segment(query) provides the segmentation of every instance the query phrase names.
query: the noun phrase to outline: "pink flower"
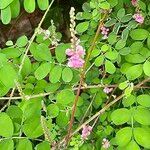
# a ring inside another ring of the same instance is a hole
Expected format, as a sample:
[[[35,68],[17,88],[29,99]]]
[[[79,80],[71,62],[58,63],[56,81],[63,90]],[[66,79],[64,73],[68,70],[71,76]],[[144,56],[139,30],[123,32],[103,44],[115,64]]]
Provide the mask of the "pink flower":
[[[131,0],[132,5],[135,7],[138,5],[138,0]]]
[[[68,66],[72,68],[82,68],[84,63],[84,60],[81,58],[76,54],[70,57],[68,62]]]
[[[104,26],[102,26],[101,29],[101,34],[103,35],[103,39],[107,39],[108,37],[108,35],[109,29]]]
[[[106,87],[102,90],[107,94],[109,94],[113,89],[114,88],[110,88]]]
[[[144,22],[144,17],[141,15],[143,14],[137,13],[133,15],[133,17],[135,20],[137,22],[141,24]]]
[[[104,149],[108,149],[110,147],[110,143],[105,137],[102,142],[102,146]]]
[[[83,128],[81,137],[83,138],[81,139],[87,139],[87,137],[91,134],[92,128],[92,127],[88,125],[87,127],[86,124]]]
[[[85,51],[82,46],[78,45],[76,48],[76,53],[80,56],[84,57],[85,53]]]
[[[66,51],[66,55],[71,56],[72,56],[76,53],[71,49],[67,49]]]
[[[68,60],[68,66],[72,68],[82,68],[84,64],[84,62],[85,62],[83,58],[85,54],[85,51],[82,46],[78,45],[76,46],[76,50],[71,49],[67,49],[66,52],[66,56],[67,54],[70,58]]]

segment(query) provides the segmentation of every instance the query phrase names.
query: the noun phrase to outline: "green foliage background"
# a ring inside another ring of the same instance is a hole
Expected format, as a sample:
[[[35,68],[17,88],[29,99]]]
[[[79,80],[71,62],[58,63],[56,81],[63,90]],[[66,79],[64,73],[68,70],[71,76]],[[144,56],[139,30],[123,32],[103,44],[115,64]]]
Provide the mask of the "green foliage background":
[[[88,120],[101,109],[107,106],[122,94],[121,99],[112,107],[108,108],[99,116],[91,134],[85,142],[81,137],[81,132],[77,132],[72,138],[70,143],[67,149],[94,150],[104,149],[101,141],[105,138],[109,139],[110,143],[109,150],[117,149],[118,150],[131,150],[150,149],[150,93],[149,89],[150,71],[150,30],[149,26],[150,10],[150,5],[149,1],[139,0],[139,8],[145,19],[144,24],[140,25],[132,18],[136,10],[131,4],[130,0],[91,0],[84,3],[82,6],[83,11],[76,14],[77,24],[76,29],[78,36],[81,41],[81,45],[86,49],[86,55],[96,32],[99,22],[103,16],[103,11],[111,10],[103,24],[110,29],[108,39],[103,40],[100,33],[97,41],[87,65],[86,71],[85,82],[77,104],[73,129],[76,131],[77,127],[82,124],[81,120],[84,121]],[[30,39],[24,35],[18,38],[16,42],[8,41],[5,48],[0,49],[0,100],[4,102],[0,114],[0,150],[33,150],[48,150],[55,146],[55,143],[61,141],[66,134],[76,93],[76,88],[80,79],[80,74],[82,70],[69,68],[67,65],[67,58],[65,52],[72,45],[68,43],[61,42],[61,35],[52,25],[48,28],[51,38],[45,39],[43,33],[37,34],[37,30],[35,30],[35,40]],[[22,1],[16,0],[0,0],[1,20],[3,24],[7,24],[14,18],[18,16],[22,7],[29,13],[34,12],[37,7],[44,11],[49,7],[49,0],[37,0],[36,4],[34,0],[26,0]],[[110,87],[113,86],[113,94],[107,94],[103,91],[104,87]],[[53,31],[55,31],[55,35],[59,42],[58,46],[53,46]],[[13,97],[10,97],[11,91],[16,86]],[[90,120],[90,125],[94,125],[94,120]],[[81,5],[80,1],[76,1],[77,5]],[[25,55],[29,44],[29,52]],[[59,148],[64,146],[60,144]]]

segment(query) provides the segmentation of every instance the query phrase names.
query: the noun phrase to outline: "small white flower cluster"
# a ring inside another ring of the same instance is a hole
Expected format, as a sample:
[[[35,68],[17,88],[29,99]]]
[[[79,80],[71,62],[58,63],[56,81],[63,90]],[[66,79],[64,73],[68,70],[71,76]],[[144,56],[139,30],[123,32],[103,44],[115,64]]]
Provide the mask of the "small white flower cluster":
[[[56,26],[55,28],[54,23],[52,19],[51,22],[51,27],[47,30],[45,30],[41,28],[38,30],[38,34],[43,34],[44,35],[43,40],[51,39],[50,40],[52,45],[54,46],[58,46],[58,42],[60,41],[57,37],[56,30]]]
[[[76,36],[76,32],[77,33],[75,29],[76,25],[75,18],[75,8],[73,7],[72,6],[69,15],[70,13],[70,26],[71,40],[71,47],[74,51],[76,48],[76,47],[79,43],[80,42]]]
[[[110,144],[109,139],[108,141],[105,137],[102,142],[102,146],[104,149],[108,149],[110,146]]]

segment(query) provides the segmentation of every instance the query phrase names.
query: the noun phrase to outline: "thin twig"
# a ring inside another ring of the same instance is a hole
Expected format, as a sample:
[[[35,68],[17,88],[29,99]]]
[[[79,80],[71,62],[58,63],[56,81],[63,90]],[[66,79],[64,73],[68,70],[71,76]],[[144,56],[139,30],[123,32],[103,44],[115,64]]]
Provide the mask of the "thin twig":
[[[85,90],[86,89],[101,88],[105,88],[106,87],[111,88],[111,87],[115,88],[119,86],[117,84],[111,85],[105,85],[99,84],[97,85],[92,85],[82,86],[81,89]],[[51,92],[47,92],[49,93],[41,93],[34,95],[25,95],[24,97],[28,100],[33,99],[31,98],[36,98],[48,96],[49,95],[53,93]],[[19,96],[15,97],[12,97],[11,100],[19,100],[24,98],[20,96]],[[150,87],[148,86],[141,86],[139,87],[133,87],[136,89],[142,88],[149,89]],[[9,97],[0,97],[0,100],[8,100],[11,98]],[[71,89],[75,91],[79,88],[76,87],[74,88]],[[58,92],[60,92],[59,90]]]
[[[94,94],[94,95],[88,107],[81,120],[79,124],[79,125],[82,124],[87,114],[93,103],[93,101],[94,101],[97,94],[98,93]]]

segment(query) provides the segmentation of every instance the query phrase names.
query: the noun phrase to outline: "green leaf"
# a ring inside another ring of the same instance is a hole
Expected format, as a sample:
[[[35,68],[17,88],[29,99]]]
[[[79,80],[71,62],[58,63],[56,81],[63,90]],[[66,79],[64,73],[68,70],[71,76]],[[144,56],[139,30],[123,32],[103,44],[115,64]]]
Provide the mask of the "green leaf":
[[[59,81],[61,77],[62,71],[62,67],[60,66],[56,66],[51,70],[50,74],[49,79],[51,83],[55,83],[59,82]]]
[[[150,34],[147,39],[147,46],[150,50]]]
[[[118,4],[118,0],[107,0],[111,6],[112,7],[116,6]]]
[[[126,43],[126,41],[122,39],[121,39],[116,43],[115,48],[119,50],[125,47]]]
[[[62,74],[62,80],[65,82],[70,82],[71,81],[73,77],[73,73],[71,69],[67,67],[63,69]]]
[[[132,14],[128,14],[124,16],[123,16],[120,21],[123,23],[127,23],[128,22],[132,19]],[[128,30],[131,28],[127,29]]]
[[[117,12],[117,16],[120,20],[123,16],[124,18],[125,13],[125,10],[126,9],[122,8],[118,10],[120,11]]]
[[[98,67],[102,65],[104,61],[104,56],[102,55],[100,56],[99,56],[95,59],[94,64]]]
[[[0,113],[0,135],[4,137],[11,137],[12,136],[14,131],[14,127],[12,121],[9,116],[5,113]]]
[[[25,35],[23,36],[22,36],[18,38],[16,43],[18,47],[22,47],[26,46],[27,42],[28,44],[28,39]]]
[[[24,123],[23,127],[23,131],[27,137],[32,138],[36,138],[42,135],[43,134],[43,130],[41,126],[40,117],[36,117],[36,118],[31,117],[31,118],[26,120]]]
[[[131,53],[134,54],[139,53],[141,50],[143,46],[143,42],[139,41],[134,42],[130,47],[131,49]]]
[[[129,85],[129,81],[125,81],[121,83],[120,82],[119,87],[122,91],[123,90]]]
[[[59,127],[64,128],[69,122],[69,118],[66,114],[65,112],[60,112],[56,119],[56,122]]]
[[[102,9],[106,9],[106,10],[110,9],[110,4],[106,1],[102,1],[104,2],[100,2],[98,6]]]
[[[131,85],[127,87],[124,91],[125,96],[128,97],[130,96],[133,90],[133,85],[134,87],[133,83],[131,84],[129,84]]]
[[[59,93],[58,93],[56,98],[57,102],[63,105],[67,105],[72,102],[74,101],[74,97],[75,97],[73,92],[71,90],[67,89],[66,89],[64,90],[63,90]]]
[[[130,54],[125,56],[125,60],[131,63],[137,64],[135,63],[141,63],[145,61],[147,59],[145,57],[140,54]]]
[[[143,125],[150,125],[150,111],[146,108],[137,108],[134,113],[134,119],[139,123]]]
[[[45,87],[46,92],[55,92],[58,88],[59,90],[59,88],[61,84],[62,83],[58,83],[52,84],[51,83],[49,84]]]
[[[128,109],[124,108],[119,108],[121,109],[118,109],[112,112],[111,117],[111,119],[115,125],[120,125],[125,123],[129,121],[130,117],[130,111]]]
[[[55,52],[56,58],[59,63],[63,63],[66,59],[66,52],[65,54],[66,50],[66,49],[70,48],[70,44],[61,44],[57,46],[55,50]]]
[[[131,141],[132,135],[132,128],[130,127],[127,127],[120,129],[116,134],[115,140],[117,145],[119,145],[121,147],[125,146]]]
[[[135,141],[132,141],[127,145],[126,150],[140,150],[140,147],[138,145]]]
[[[15,18],[19,15],[20,11],[20,1],[18,0],[14,0],[10,5],[11,10],[11,14],[12,18]]]
[[[105,53],[105,57],[111,60],[116,60],[118,57],[118,53],[115,49],[114,51],[109,51]]]
[[[12,139],[8,139],[0,141],[0,150],[14,150],[14,143]]]
[[[145,107],[150,107],[150,95],[144,94],[140,95],[137,97],[137,102],[141,105]]]
[[[136,127],[138,128],[134,128],[134,137],[137,143],[145,148],[150,149],[150,141],[149,143],[150,135],[150,131],[144,128],[142,128]]]
[[[15,48],[9,47],[10,48],[5,48],[0,52],[6,55],[6,57],[10,59],[11,58],[16,58],[20,56],[21,54],[21,50],[20,52],[19,48]]]
[[[119,50],[120,55],[128,55],[129,54],[131,50],[130,47],[124,47],[123,49]]]
[[[117,42],[117,35],[113,32],[111,32],[108,37],[108,40],[109,44],[113,45],[113,44]]]
[[[21,109],[17,106],[13,105],[9,106],[7,110],[6,111],[6,112],[12,119],[17,118],[22,118],[23,113]]]
[[[49,4],[49,0],[37,0],[38,5],[41,10],[46,10],[48,8]]]
[[[21,73],[23,76],[24,77],[30,74],[32,70],[32,65],[30,60],[28,56],[26,56],[23,64],[23,69],[22,67]],[[23,58],[23,57],[21,57],[20,60],[21,63]]]
[[[29,13],[31,13],[35,11],[35,0],[24,0],[24,6],[25,10]]]
[[[126,75],[129,81],[130,80],[134,80],[138,78],[142,75],[143,72],[142,65],[136,65],[129,67],[129,68],[126,73]]]
[[[136,101],[136,97],[133,95],[131,95],[123,99],[122,104],[123,102],[124,107],[128,107],[135,103]]]
[[[32,99],[29,101],[21,102],[23,103],[21,108],[23,112],[23,117],[25,117],[27,119],[40,117],[41,115],[41,99],[36,100],[38,99]]]
[[[9,5],[7,8],[6,6],[6,8],[1,10],[1,19],[3,24],[5,24],[5,25],[10,23],[11,19],[11,10]]]
[[[36,46],[38,47],[35,49],[35,52],[38,58],[39,57],[41,60],[50,61],[52,60],[52,58],[49,47],[47,47],[49,46],[43,43],[40,44]]]
[[[50,148],[51,150],[50,145],[48,141],[44,141],[42,142],[37,145],[36,146],[35,150],[50,150]]]
[[[110,73],[111,74],[115,73],[116,69],[116,68],[112,62],[107,60],[105,62],[105,66],[106,72]]]
[[[9,90],[8,86],[7,88],[0,80],[0,90],[1,88],[0,92],[0,96],[3,96],[7,94]]]
[[[48,104],[47,110],[47,114],[52,118],[54,118],[58,116],[59,112],[59,107],[55,104],[50,104],[49,106]]]
[[[14,1],[12,0],[0,0],[0,9],[4,9],[5,8]]]
[[[14,85],[14,81],[17,80],[17,74],[13,67],[11,65],[7,64],[4,64],[6,65],[2,65],[4,66],[0,68],[0,80],[2,83],[4,85],[9,88],[13,87]]]
[[[105,27],[109,27],[113,26],[116,22],[117,20],[112,18],[105,23]]]
[[[133,140],[129,143],[129,144],[122,148],[124,150],[140,150],[140,148],[137,143]]]
[[[32,145],[33,144],[29,141],[31,140],[25,139],[19,139],[19,142],[16,147],[16,150],[33,150]]]
[[[126,41],[128,38],[129,33],[129,29],[127,28],[125,28],[122,32],[121,39],[122,37],[122,40]]]
[[[148,60],[144,63],[143,68],[145,75],[150,76],[150,62]]]
[[[47,62],[42,64],[37,68],[37,69],[34,74],[37,80],[41,80],[47,76],[50,71],[51,67],[51,64]]]
[[[94,108],[97,109],[100,107],[103,101],[101,92],[98,92],[95,97],[93,103]]]
[[[79,33],[83,33],[84,32],[88,29],[89,25],[89,22],[87,21],[85,22],[79,23],[76,27],[76,31]]]
[[[147,30],[143,29],[135,29],[134,31],[133,29],[130,33],[131,38],[134,40],[144,40],[148,37],[149,33]]]
[[[5,54],[1,53],[0,54],[0,68],[3,67],[4,64],[7,64],[8,59],[7,59]]]

